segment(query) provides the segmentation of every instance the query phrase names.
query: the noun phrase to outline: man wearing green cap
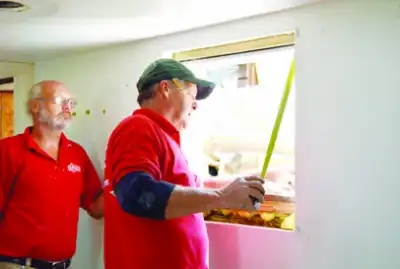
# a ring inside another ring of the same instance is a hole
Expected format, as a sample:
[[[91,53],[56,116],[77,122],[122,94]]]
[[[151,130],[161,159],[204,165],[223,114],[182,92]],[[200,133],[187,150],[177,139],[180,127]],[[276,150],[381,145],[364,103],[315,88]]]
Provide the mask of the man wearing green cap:
[[[191,114],[197,107],[197,101],[209,97],[215,86],[212,82],[199,79],[184,65],[172,59],[161,59],[149,64],[136,84],[139,92],[137,100],[141,108],[135,111],[118,125],[111,135],[106,153],[105,188],[105,269],[207,269],[208,238],[203,216],[201,212],[217,208],[240,208],[254,210],[254,200],[263,202],[264,197],[263,180],[254,177],[242,178],[234,180],[224,188],[216,189],[202,189],[200,179],[191,172],[180,147],[180,138],[179,131],[186,127]]]

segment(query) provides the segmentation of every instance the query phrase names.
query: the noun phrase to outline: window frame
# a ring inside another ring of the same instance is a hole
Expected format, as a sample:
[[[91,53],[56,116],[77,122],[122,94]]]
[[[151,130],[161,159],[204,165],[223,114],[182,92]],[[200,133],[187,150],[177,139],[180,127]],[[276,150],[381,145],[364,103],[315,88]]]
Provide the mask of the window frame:
[[[172,58],[179,61],[184,62],[231,55],[234,54],[246,53],[261,50],[290,46],[295,46],[295,32],[293,31],[271,36],[267,36],[246,40],[224,44],[193,49],[175,52],[172,53]],[[281,223],[277,226],[275,221],[280,218],[283,222],[285,218],[295,215],[295,201],[283,202],[270,201],[263,204],[262,207],[268,213],[276,214],[275,218],[271,219],[271,226],[259,225],[248,222],[247,224],[245,219],[252,213],[241,210],[226,210],[221,214],[215,218],[215,220],[208,218],[212,212],[205,212],[203,213],[206,220],[220,223],[241,224],[264,227],[266,228],[270,227],[272,228],[283,229]],[[233,218],[242,218],[243,221],[235,222],[223,217],[228,217],[229,215]],[[227,213],[228,211],[232,213]]]
[[[214,57],[223,56],[234,54],[250,52],[252,51],[268,49],[286,46],[290,46],[295,45],[295,32],[290,32],[281,34],[278,35],[268,36],[252,39],[230,43],[187,50],[172,53],[172,58],[182,62],[186,61],[197,60]]]

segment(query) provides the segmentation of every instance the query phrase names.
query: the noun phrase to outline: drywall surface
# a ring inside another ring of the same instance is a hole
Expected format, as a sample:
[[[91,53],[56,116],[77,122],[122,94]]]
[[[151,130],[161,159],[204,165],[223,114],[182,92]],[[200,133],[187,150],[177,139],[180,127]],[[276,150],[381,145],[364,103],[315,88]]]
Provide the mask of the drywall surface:
[[[33,83],[34,79],[34,65],[29,63],[20,63],[4,62],[0,62],[0,78],[14,77],[14,110],[15,114],[14,119],[14,130],[15,134],[23,132],[26,126],[31,123],[31,120],[28,111],[27,107],[28,95],[29,90]]]
[[[394,269],[400,267],[397,247],[400,237],[396,231],[400,225],[400,218],[396,215],[398,200],[398,153],[400,149],[400,128],[396,127],[400,110],[398,103],[400,99],[398,68],[400,40],[399,1],[334,1],[284,12],[149,40],[53,61],[36,63],[36,81],[43,79],[57,79],[66,83],[77,96],[79,104],[75,121],[67,135],[83,144],[98,164],[100,170],[108,135],[117,122],[137,108],[135,84],[143,69],[149,62],[171,51],[224,43],[259,36],[270,35],[296,29],[298,33],[296,52],[297,73],[296,82],[296,148],[297,232],[282,235],[280,231],[260,231],[249,228],[209,225],[211,246],[210,255],[210,269],[320,269],[383,268]],[[84,215],[81,220],[78,252],[74,261],[75,268],[102,268],[100,245],[101,224],[92,224]],[[90,116],[83,113],[87,109],[91,110]]]

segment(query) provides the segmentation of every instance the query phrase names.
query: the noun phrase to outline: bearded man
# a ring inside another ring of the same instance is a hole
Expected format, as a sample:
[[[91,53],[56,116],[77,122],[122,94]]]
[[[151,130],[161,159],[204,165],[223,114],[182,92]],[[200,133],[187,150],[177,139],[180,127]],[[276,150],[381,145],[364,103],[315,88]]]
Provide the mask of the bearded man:
[[[76,250],[77,231],[80,207],[86,210],[91,217],[98,219],[103,217],[103,194],[101,181],[92,163],[84,149],[78,144],[68,139],[63,132],[72,119],[72,112],[75,102],[66,86],[56,81],[43,81],[34,85],[31,90],[28,105],[33,121],[33,125],[27,128],[24,133],[0,140],[0,269],[28,268],[45,269],[70,268],[71,260]]]

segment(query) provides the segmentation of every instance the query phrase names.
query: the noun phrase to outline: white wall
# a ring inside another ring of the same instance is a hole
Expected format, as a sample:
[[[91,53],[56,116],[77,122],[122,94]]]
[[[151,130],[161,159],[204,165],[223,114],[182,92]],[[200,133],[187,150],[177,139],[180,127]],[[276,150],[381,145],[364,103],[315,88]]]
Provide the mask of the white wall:
[[[14,118],[14,133],[19,133],[23,132],[26,126],[31,123],[28,113],[27,108],[28,92],[33,83],[34,79],[34,65],[29,63],[20,63],[4,62],[0,62],[0,78],[14,77],[14,109],[15,113]]]
[[[298,213],[297,233],[209,225],[211,245],[211,269],[240,268],[303,269],[400,268],[397,246],[400,237],[396,231],[400,225],[400,217],[396,216],[398,200],[398,153],[400,149],[400,128],[394,127],[398,121],[400,92],[397,88],[400,83],[398,72],[400,37],[399,0],[385,1],[354,1],[348,0],[331,2],[242,21],[154,39],[114,48],[54,61],[37,63],[35,80],[57,79],[66,83],[76,94],[80,103],[76,120],[70,131],[70,137],[84,144],[97,161],[102,161],[107,137],[117,122],[135,108],[135,83],[144,66],[167,51],[183,49],[228,42],[258,36],[275,34],[296,28],[299,32],[296,55],[297,65],[296,93],[297,120],[296,141],[297,145],[296,178]],[[91,262],[99,258],[99,244],[92,245],[92,237],[100,236],[100,231],[93,232],[86,218],[81,223],[79,246],[75,267],[79,269],[102,268],[101,264],[89,266]],[[86,107],[94,110],[90,116],[81,115]],[[100,112],[104,107],[108,110],[105,116]]]

